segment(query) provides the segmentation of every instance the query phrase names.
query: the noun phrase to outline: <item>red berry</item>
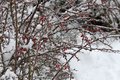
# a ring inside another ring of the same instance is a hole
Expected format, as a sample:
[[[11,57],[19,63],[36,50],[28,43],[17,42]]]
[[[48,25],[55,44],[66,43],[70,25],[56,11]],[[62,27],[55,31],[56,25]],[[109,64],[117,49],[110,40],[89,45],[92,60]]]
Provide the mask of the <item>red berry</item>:
[[[22,47],[18,50],[22,51],[23,49],[23,47]]]
[[[46,20],[46,16],[40,16],[40,21],[43,22]]]
[[[67,49],[68,48],[64,48],[63,51],[66,51]]]
[[[31,40],[35,43],[37,39],[35,38],[34,38]]]
[[[64,68],[64,70],[68,69],[69,67],[67,64]]]
[[[23,51],[27,51],[27,48],[23,48]]]
[[[81,38],[82,37],[85,35],[81,34]]]
[[[55,67],[58,69],[60,69],[61,65],[60,64],[56,64]]]
[[[43,40],[43,42],[47,42],[48,38],[44,37]]]

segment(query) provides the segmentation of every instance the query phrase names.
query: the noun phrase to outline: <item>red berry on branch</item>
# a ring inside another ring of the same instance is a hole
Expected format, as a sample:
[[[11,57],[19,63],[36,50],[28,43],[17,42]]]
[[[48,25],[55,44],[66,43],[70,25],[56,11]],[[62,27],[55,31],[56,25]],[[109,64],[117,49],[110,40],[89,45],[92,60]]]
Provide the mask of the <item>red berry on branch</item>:
[[[46,16],[42,15],[44,16],[40,16],[40,22],[42,22],[42,23],[46,20]]]
[[[47,36],[46,38],[45,36],[42,40],[44,41],[42,42],[47,42],[48,40]]]
[[[31,40],[35,43],[37,39],[35,38],[34,38]]]
[[[85,35],[81,34],[81,38],[82,37]]]
[[[35,42],[32,46],[32,48],[36,50],[37,48],[36,44],[37,45]]]
[[[23,47],[22,47],[18,50],[23,51]]]
[[[22,40],[25,40],[27,38],[24,36],[22,36]]]
[[[23,48],[23,51],[27,51],[27,48]]]
[[[61,29],[64,29],[65,24],[66,23],[62,22],[60,24]]]
[[[56,64],[55,67],[58,69],[60,69],[61,65],[60,64]]]
[[[66,51],[67,49],[68,48],[63,48],[63,51]]]
[[[68,69],[69,67],[67,64],[64,68],[64,70]]]

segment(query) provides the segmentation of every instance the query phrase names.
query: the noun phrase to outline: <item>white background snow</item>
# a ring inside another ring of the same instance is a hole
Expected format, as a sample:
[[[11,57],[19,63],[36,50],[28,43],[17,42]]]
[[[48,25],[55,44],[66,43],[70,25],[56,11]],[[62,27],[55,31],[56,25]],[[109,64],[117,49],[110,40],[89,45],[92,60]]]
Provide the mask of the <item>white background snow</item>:
[[[72,69],[76,69],[74,71],[75,80],[120,80],[120,54],[118,53],[100,52],[102,51],[84,51],[86,50],[82,51],[85,53],[79,53],[78,52],[77,57],[81,60],[79,61],[75,58],[71,60],[70,64]],[[117,41],[111,42],[111,46],[112,46],[114,50],[120,50],[120,42],[119,40],[115,40]]]

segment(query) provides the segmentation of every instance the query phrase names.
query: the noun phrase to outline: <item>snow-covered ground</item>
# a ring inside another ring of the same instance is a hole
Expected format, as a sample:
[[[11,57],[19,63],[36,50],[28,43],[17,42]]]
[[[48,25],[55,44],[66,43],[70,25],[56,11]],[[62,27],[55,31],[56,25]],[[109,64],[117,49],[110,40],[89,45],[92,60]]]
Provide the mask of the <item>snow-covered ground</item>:
[[[74,71],[75,80],[120,80],[120,54],[118,53],[100,52],[102,51],[82,51],[85,53],[79,53],[78,52],[77,57],[81,60],[79,61],[75,58],[71,60],[70,64],[72,69],[76,69]],[[120,50],[120,42],[119,40],[115,40],[117,41],[111,42],[111,46],[112,46],[114,50]]]

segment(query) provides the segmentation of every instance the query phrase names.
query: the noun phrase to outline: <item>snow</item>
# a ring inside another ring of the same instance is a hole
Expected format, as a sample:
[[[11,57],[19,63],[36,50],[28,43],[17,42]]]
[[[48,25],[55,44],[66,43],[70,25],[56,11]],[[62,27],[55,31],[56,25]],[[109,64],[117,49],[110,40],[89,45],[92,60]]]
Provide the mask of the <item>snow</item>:
[[[30,39],[29,43],[27,45],[23,45],[22,47],[28,49],[32,49],[33,44],[34,44],[32,40]]]
[[[1,76],[3,77],[0,78],[0,80],[18,80],[17,75],[10,69],[12,68],[8,68],[5,74]]]
[[[31,4],[29,7],[27,7],[28,14],[30,14],[34,11],[35,7],[34,8]]]
[[[3,50],[4,56],[4,60],[6,65],[7,65],[9,61],[8,61],[12,56],[14,53],[15,47],[15,43],[14,39],[10,39],[10,40],[9,44],[5,46]]]
[[[70,64],[73,71],[74,72],[75,80],[119,80],[120,78],[119,73],[120,75],[120,54],[118,53],[112,53],[106,52],[96,51],[98,50],[94,51],[87,51],[83,50],[81,51],[85,53],[81,53],[81,52],[77,54],[77,57],[81,60],[79,61],[75,58],[71,60]],[[114,50],[120,50],[120,42],[119,40],[115,40],[117,41],[111,42],[111,46],[112,46]],[[68,50],[68,52],[74,52],[69,50]]]
[[[38,28],[38,30],[42,28],[42,25],[40,24],[38,24],[36,28],[37,30]]]
[[[54,6],[54,1],[56,0],[50,0],[45,3],[45,7],[46,7],[50,8]]]

